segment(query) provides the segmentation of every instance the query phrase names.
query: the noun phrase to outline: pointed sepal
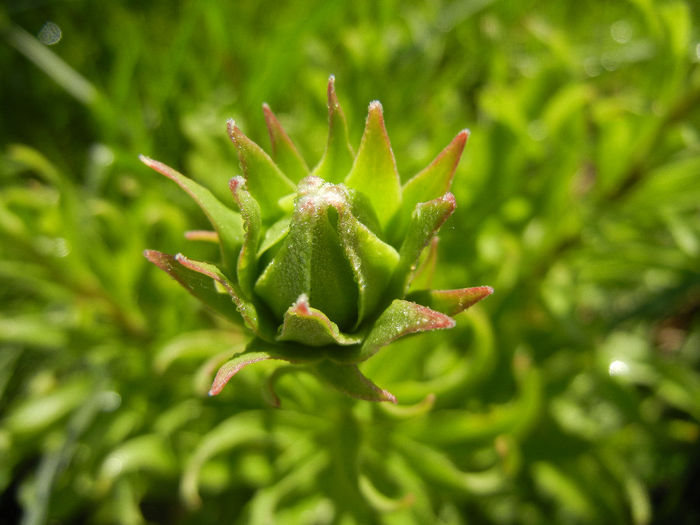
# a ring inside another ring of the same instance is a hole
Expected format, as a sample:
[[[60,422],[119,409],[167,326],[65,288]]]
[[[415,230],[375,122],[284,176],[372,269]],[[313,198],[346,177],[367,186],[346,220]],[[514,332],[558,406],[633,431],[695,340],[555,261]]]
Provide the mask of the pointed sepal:
[[[433,200],[416,205],[403,242],[399,251],[400,257],[392,282],[393,297],[403,297],[407,290],[412,276],[422,251],[438,231],[447,219],[454,211],[456,205],[454,196],[449,192],[442,196]]]
[[[374,324],[372,328],[355,357],[357,361],[362,361],[374,355],[379,349],[404,336],[419,332],[453,328],[456,322],[450,317],[444,314],[426,307],[409,301],[396,299],[391,304],[380,316]]]
[[[242,319],[235,305],[227,294],[218,293],[211,278],[190,270],[179,263],[174,256],[154,250],[144,250],[144,256],[174,279],[192,295],[201,301],[210,308],[236,324],[240,324]]]
[[[243,227],[240,215],[220,202],[209,190],[161,162],[152,159],[140,154],[139,159],[146,165],[177,183],[180,187],[190,195],[206,215],[217,233],[220,243],[224,263],[227,269],[235,271],[238,249],[243,241]]]
[[[257,251],[260,239],[262,225],[260,208],[258,204],[248,191],[243,177],[233,177],[229,182],[229,187],[241,213],[244,230],[244,241],[238,257],[237,270],[238,282],[244,295],[248,300],[252,300],[253,294],[253,287],[257,273]]]
[[[420,290],[409,294],[407,298],[411,300],[450,316],[457,315],[493,293],[493,288],[489,286],[481,286],[468,288],[448,290]]]
[[[349,142],[347,124],[334,87],[335,80],[334,76],[330,76],[328,84],[328,97],[329,129],[326,149],[320,161],[311,174],[333,183],[341,182],[348,174],[352,166],[354,158],[354,152]]]
[[[359,150],[350,172],[344,181],[347,186],[354,189],[363,194],[369,199],[376,213],[382,228],[386,228],[389,221],[400,206],[401,198],[401,191],[400,180],[394,156],[386,129],[381,105],[377,100],[369,104],[369,111]]]
[[[311,346],[341,345],[346,346],[361,343],[361,337],[348,335],[341,333],[337,325],[330,320],[323,312],[310,306],[307,294],[302,294],[293,305],[289,308],[285,314],[278,341],[292,341]]]
[[[459,162],[469,135],[469,130],[462,130],[427,167],[406,182],[402,189],[402,203],[400,212],[395,215],[391,229],[391,239],[401,239],[413,210],[418,203],[428,201],[440,197],[449,191],[456,168]]]
[[[263,111],[270,138],[272,157],[274,161],[291,181],[297,183],[303,178],[309,175],[309,170],[306,163],[272,111],[267,104],[263,104]]]
[[[176,261],[186,268],[199,273],[212,279],[220,284],[226,291],[234,303],[248,328],[255,334],[264,339],[271,340],[273,331],[264,315],[259,315],[257,309],[254,304],[244,298],[239,286],[230,280],[219,268],[212,264],[200,261],[192,260],[181,254],[175,256]]]
[[[389,392],[377,386],[364,375],[355,364],[341,364],[333,362],[329,360],[325,360],[313,365],[312,369],[316,375],[326,383],[343,393],[357,399],[369,401],[388,401],[395,404],[397,402],[395,397]]]
[[[406,182],[402,189],[402,197],[408,206],[407,211],[410,213],[417,203],[436,198],[446,193],[450,189],[454,173],[462,155],[469,134],[469,130],[462,130],[437,156],[427,167]]]
[[[250,193],[259,204],[265,221],[273,221],[280,218],[284,211],[279,204],[280,199],[294,192],[296,187],[282,172],[268,155],[254,142],[245,135],[235,124],[234,120],[228,120],[227,127],[229,136],[238,151],[241,167]]]

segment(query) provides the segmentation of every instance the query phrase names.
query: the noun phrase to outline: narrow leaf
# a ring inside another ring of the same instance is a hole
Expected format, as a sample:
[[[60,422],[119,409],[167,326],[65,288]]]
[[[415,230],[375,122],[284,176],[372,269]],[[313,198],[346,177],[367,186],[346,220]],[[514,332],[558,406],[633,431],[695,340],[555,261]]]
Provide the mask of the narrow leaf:
[[[382,227],[386,228],[389,221],[399,207],[401,200],[401,191],[400,180],[394,156],[385,126],[381,105],[377,100],[369,104],[369,111],[363,135],[358,153],[351,170],[344,182],[347,186],[355,189],[366,196],[372,204]]]
[[[290,344],[269,343],[263,340],[256,338],[249,343],[244,352],[236,355],[220,367],[216,375],[209,393],[211,396],[219,394],[224,386],[236,373],[249,364],[265,360],[283,360],[291,363],[312,364],[323,358],[317,353],[309,353],[307,348],[301,346]]]
[[[285,313],[283,326],[277,340],[282,341],[294,341],[311,346],[342,345],[346,346],[359,343],[362,338],[349,336],[341,333],[337,325],[330,320],[324,313],[317,309],[310,307],[307,295],[302,294],[292,306]]]
[[[203,230],[192,230],[190,231],[186,231],[184,235],[187,240],[208,242],[215,243],[219,243],[219,239],[218,235],[215,231]]]
[[[259,204],[265,221],[272,221],[277,219],[284,213],[277,201],[295,191],[295,185],[280,170],[271,158],[255,143],[246,136],[235,124],[233,120],[228,120],[227,125],[228,133],[238,152],[242,170],[251,194]]]
[[[344,115],[336,94],[334,84],[335,80],[334,76],[330,76],[328,86],[328,99],[329,129],[327,147],[321,160],[311,173],[329,182],[336,183],[342,181],[351,169],[354,158],[354,153],[349,143],[347,125]]]
[[[395,299],[391,304],[378,318],[369,334],[363,343],[356,358],[360,361],[367,359],[374,354],[381,348],[401,337],[414,333],[439,329],[447,329],[455,327],[455,321],[446,315],[415,303],[404,300]]]
[[[259,205],[252,197],[246,188],[245,181],[242,177],[233,177],[228,184],[240,210],[243,221],[244,231],[244,242],[239,254],[237,268],[238,282],[244,295],[248,300],[252,300],[253,294],[253,286],[257,273],[257,252],[262,225]]]
[[[221,366],[218,370],[209,392],[210,396],[218,395],[231,378],[243,368],[248,365],[257,362],[275,358],[264,352],[246,352],[236,356]]]
[[[184,503],[191,509],[200,507],[202,503],[199,491],[201,469],[211,458],[249,443],[254,443],[257,447],[262,443],[269,443],[274,442],[275,438],[269,431],[266,421],[267,415],[262,411],[247,410],[230,417],[202,435],[196,442],[196,447],[189,454],[180,479],[180,496]]]
[[[370,401],[389,401],[393,403],[397,402],[395,397],[389,392],[380,388],[363,375],[357,366],[353,364],[340,364],[328,360],[324,360],[314,365],[312,369],[317,375],[321,379],[338,390],[354,398]]]
[[[473,495],[488,495],[503,489],[505,478],[502,466],[497,464],[488,469],[477,472],[463,472],[456,466],[446,454],[433,448],[410,439],[402,435],[400,439],[395,439],[395,446],[400,450],[415,469],[429,482],[447,490],[454,490]]]
[[[406,182],[402,189],[402,197],[408,206],[408,213],[417,203],[436,198],[449,191],[456,168],[459,162],[469,135],[469,130],[462,130],[442,152],[423,170]]]
[[[451,193],[447,193],[443,196],[431,201],[418,204],[413,212],[406,235],[399,252],[400,260],[395,272],[392,284],[392,292],[394,297],[403,297],[410,283],[411,277],[421,253],[426,245],[435,235],[441,226],[453,212],[456,206],[454,197]]]
[[[402,189],[402,200],[400,212],[395,215],[390,229],[392,241],[402,239],[413,210],[418,203],[428,201],[439,197],[449,191],[455,171],[462,154],[469,135],[469,130],[462,130],[451,142],[427,167],[406,182]]]
[[[242,221],[240,215],[223,204],[207,189],[168,166],[140,154],[139,159],[146,165],[174,181],[191,196],[204,212],[217,232],[220,242],[224,263],[227,269],[234,271],[236,267],[237,252],[243,240],[243,234]]]
[[[213,279],[223,286],[235,304],[247,327],[260,337],[270,339],[272,339],[272,331],[264,316],[259,316],[256,308],[253,303],[244,299],[238,285],[230,281],[219,268],[209,263],[189,259],[180,253],[175,256],[176,261],[184,267]]]
[[[454,316],[470,307],[493,293],[493,288],[489,286],[476,287],[450,290],[420,290],[409,294],[408,299],[427,306],[432,309],[436,310],[450,316]]]
[[[309,175],[309,170],[304,160],[270,108],[267,104],[263,104],[263,110],[270,138],[272,150],[272,158],[290,180],[297,183],[303,178]]]
[[[179,283],[192,295],[203,302],[210,308],[233,322],[240,324],[242,319],[230,296],[217,292],[212,279],[199,273],[191,271],[177,262],[174,256],[166,254],[153,250],[145,250],[144,256],[168,274]]]

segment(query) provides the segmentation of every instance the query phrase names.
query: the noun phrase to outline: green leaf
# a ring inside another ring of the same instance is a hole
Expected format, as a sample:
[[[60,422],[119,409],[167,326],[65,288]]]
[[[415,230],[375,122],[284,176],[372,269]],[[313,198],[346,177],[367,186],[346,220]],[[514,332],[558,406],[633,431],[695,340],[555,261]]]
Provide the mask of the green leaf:
[[[359,326],[362,321],[373,314],[383,301],[394,270],[399,260],[399,255],[394,248],[383,242],[378,238],[350,212],[349,208],[345,207],[339,212],[338,231],[345,254],[351,266],[358,289],[358,317],[355,327]]]
[[[270,340],[272,339],[272,329],[264,316],[259,316],[256,308],[253,303],[244,299],[238,285],[228,279],[224,273],[217,267],[212,264],[204,262],[192,260],[181,254],[177,254],[174,259],[184,267],[213,279],[223,286],[235,304],[247,327],[260,337]]]
[[[274,439],[266,428],[264,411],[247,411],[235,415],[223,421],[198,440],[196,449],[188,459],[181,478],[180,491],[181,497],[189,507],[194,508],[201,506],[201,499],[198,491],[200,472],[204,464],[217,455],[248,443],[253,443],[257,446],[266,441],[272,442]]]
[[[415,207],[418,203],[428,201],[439,197],[449,191],[455,171],[469,135],[469,130],[462,130],[451,142],[427,167],[406,182],[402,189],[402,196],[401,211],[393,218],[391,230],[393,240],[401,239]]]
[[[234,357],[221,366],[218,370],[209,392],[210,396],[218,395],[231,378],[243,368],[250,364],[261,361],[275,358],[266,352],[249,352],[247,351]]]
[[[228,120],[227,125],[228,133],[238,152],[242,170],[247,183],[248,189],[260,206],[264,221],[273,221],[280,218],[284,211],[279,204],[279,200],[295,191],[295,185],[286,177],[269,156],[255,143],[246,136],[235,124],[234,120]]]
[[[309,170],[304,160],[270,108],[267,104],[263,104],[263,110],[270,138],[272,150],[272,158],[290,180],[297,183],[303,178],[309,175]]]
[[[380,388],[363,375],[356,365],[352,364],[341,364],[333,362],[329,360],[325,360],[313,365],[312,368],[316,375],[326,383],[332,386],[338,390],[354,398],[370,401],[389,401],[396,404],[396,398],[389,392]]]
[[[249,343],[244,352],[236,355],[220,367],[212,384],[209,394],[213,396],[219,394],[228,381],[238,372],[247,365],[264,360],[281,360],[293,363],[313,363],[319,361],[323,357],[316,352],[309,352],[308,348],[292,344],[269,343],[261,339],[255,338]]]
[[[307,295],[312,306],[323,312],[343,330],[355,323],[358,294],[351,268],[345,257],[338,235],[329,218],[329,213],[338,214],[331,204],[346,201],[347,197],[342,186],[330,185],[315,177],[310,177],[301,182],[295,211],[289,232],[282,245],[255,285],[255,293],[263,299],[277,317],[282,318],[289,307],[303,294]]]
[[[399,207],[401,200],[401,191],[400,180],[394,156],[385,126],[381,105],[377,100],[369,104],[369,111],[363,135],[358,153],[351,170],[344,182],[348,187],[353,188],[367,197],[371,203],[383,229],[385,228],[396,211]]]
[[[322,311],[310,307],[307,295],[302,294],[292,306],[285,313],[283,326],[277,340],[282,341],[294,341],[311,346],[342,345],[352,345],[361,342],[361,338],[349,336],[341,333],[337,325],[330,320]]]
[[[236,324],[240,324],[242,319],[230,296],[220,293],[216,290],[212,279],[197,272],[194,272],[178,263],[174,256],[153,250],[144,250],[144,256],[150,261],[167,273],[187,290],[191,294],[213,310]]]
[[[412,301],[425,305],[432,309],[436,310],[450,316],[454,316],[470,307],[493,293],[493,288],[489,286],[481,286],[468,288],[448,290],[420,290],[409,294],[407,298]]]
[[[334,86],[335,78],[330,76],[328,84],[328,97],[329,129],[327,146],[322,158],[311,174],[327,181],[336,183],[342,181],[349,172],[352,166],[354,158],[354,153],[349,143],[347,125],[346,120],[336,94]]]
[[[395,272],[392,284],[392,296],[397,297],[403,297],[410,283],[411,275],[424,248],[455,209],[456,205],[454,196],[449,192],[442,196],[433,200],[416,205],[412,215],[407,232],[399,252],[400,259]]]
[[[401,438],[395,440],[395,445],[404,455],[418,472],[430,483],[448,490],[455,490],[469,494],[488,495],[503,489],[506,480],[501,465],[496,465],[486,470],[479,472],[463,472],[454,464],[448,456],[429,446],[421,444],[402,435]]]
[[[245,234],[244,242],[239,254],[237,268],[238,282],[244,295],[248,300],[252,300],[253,294],[253,286],[257,273],[257,252],[262,225],[259,205],[252,197],[246,188],[245,181],[242,177],[234,177],[229,182],[229,186],[235,200],[241,212]]]
[[[189,230],[184,233],[184,237],[188,240],[205,242],[216,243],[220,243],[218,235],[215,231],[203,230]]]
[[[108,455],[103,461],[99,471],[98,482],[106,488],[120,476],[135,472],[157,472],[163,475],[171,474],[175,467],[175,459],[166,439],[162,436],[157,434],[146,434],[134,437],[121,444]]]
[[[204,212],[217,232],[220,242],[223,260],[226,267],[231,272],[235,271],[238,249],[243,241],[243,229],[240,215],[223,204],[208,190],[165,164],[140,154],[139,159],[146,165],[174,181],[191,196]]]
[[[343,362],[353,362],[364,361],[373,355],[381,348],[403,336],[418,332],[452,328],[456,325],[454,320],[448,316],[424,306],[405,300],[395,299],[388,308],[384,311],[373,325],[371,330],[358,351],[340,353],[336,356],[328,356],[335,360]]]

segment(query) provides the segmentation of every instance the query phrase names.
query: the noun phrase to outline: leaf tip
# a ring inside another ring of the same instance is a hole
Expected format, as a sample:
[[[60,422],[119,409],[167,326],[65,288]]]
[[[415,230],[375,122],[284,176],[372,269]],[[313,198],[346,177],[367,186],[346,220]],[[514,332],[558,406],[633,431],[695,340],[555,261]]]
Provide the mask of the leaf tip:
[[[338,102],[337,101],[337,96],[335,90],[335,76],[331,74],[329,77],[328,82],[327,93],[329,104],[330,105],[332,101]]]
[[[311,315],[309,300],[307,294],[301,293],[295,302],[292,306],[292,311],[296,314],[302,316],[307,316]]]
[[[226,122],[227,132],[231,140],[236,144],[240,133],[240,129],[238,128],[234,119],[228,119]]]
[[[395,396],[390,392],[382,388],[381,392],[381,396],[383,401],[388,401],[395,405],[398,403],[398,402]]]
[[[150,262],[164,269],[168,265],[167,260],[168,256],[156,250],[147,249],[143,251],[143,256]]]
[[[375,115],[379,117],[383,117],[383,107],[380,101],[378,100],[374,100],[369,103],[368,111],[370,115]]]
[[[245,186],[245,178],[239,175],[237,175],[229,180],[229,188],[233,195],[236,196],[237,192],[240,188]]]

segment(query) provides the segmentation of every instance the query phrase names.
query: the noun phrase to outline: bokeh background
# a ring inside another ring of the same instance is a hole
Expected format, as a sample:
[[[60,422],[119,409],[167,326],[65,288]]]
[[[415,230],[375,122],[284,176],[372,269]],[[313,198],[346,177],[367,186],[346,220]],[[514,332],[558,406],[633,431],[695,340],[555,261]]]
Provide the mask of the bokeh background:
[[[309,523],[445,523],[696,523],[700,522],[700,58],[699,4],[680,0],[549,2],[491,0],[344,2],[326,0],[299,2],[12,0],[0,6],[0,519],[8,523]],[[332,72],[356,148],[369,100],[381,100],[402,179],[422,169],[463,127],[473,132],[453,184],[459,208],[442,230],[435,288],[491,284],[497,293],[458,317],[458,328],[393,344],[364,365],[366,374],[398,396],[399,407],[350,401],[302,373],[279,376],[280,410],[267,405],[263,388],[275,365],[246,369],[216,399],[205,396],[215,368],[245,336],[208,312],[140,254],[146,248],[214,258],[210,248],[185,241],[182,231],[206,227],[205,217],[176,186],[138,163],[138,153],[160,159],[221,193],[240,168],[224,127],[231,116],[251,138],[268,147],[260,103],[269,102],[311,166],[320,158],[326,135],[325,85]]]

